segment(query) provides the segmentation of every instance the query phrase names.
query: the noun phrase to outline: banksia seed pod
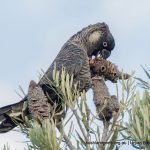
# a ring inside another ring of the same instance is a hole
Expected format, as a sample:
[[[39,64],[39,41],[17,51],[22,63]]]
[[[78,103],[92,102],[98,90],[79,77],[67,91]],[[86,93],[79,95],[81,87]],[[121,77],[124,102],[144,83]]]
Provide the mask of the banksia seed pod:
[[[100,119],[104,120],[109,121],[112,117],[113,112],[118,112],[119,110],[119,105],[117,97],[113,95],[114,96],[110,96],[110,94],[103,78],[104,77],[96,76],[92,78],[93,85],[94,101],[94,102],[96,106],[97,112],[99,116]]]
[[[31,117],[34,119],[42,121],[43,119],[47,119],[50,118],[50,114],[48,100],[44,93],[43,92],[42,88],[36,84],[36,82],[32,80],[30,83],[28,91],[28,107],[31,114]]]
[[[98,76],[102,76],[107,80],[109,80],[113,82],[117,82],[118,79],[122,79],[122,73],[119,71],[117,66],[109,61],[106,60],[101,57],[97,57],[93,59],[90,59],[89,62],[91,73],[91,75],[92,77],[97,75]],[[130,76],[127,74],[123,74],[123,77],[124,79],[128,79]]]
[[[117,95],[111,95],[111,103],[113,106],[112,107],[112,111],[118,112],[119,110],[119,102],[116,96]]]

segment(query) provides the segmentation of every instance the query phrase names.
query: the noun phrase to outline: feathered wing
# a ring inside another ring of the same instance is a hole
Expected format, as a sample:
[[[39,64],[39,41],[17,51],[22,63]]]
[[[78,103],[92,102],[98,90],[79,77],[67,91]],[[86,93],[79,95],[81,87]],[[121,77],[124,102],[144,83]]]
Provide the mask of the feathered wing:
[[[17,126],[13,121],[10,116],[11,116],[12,113],[18,113],[22,112],[23,107],[25,99],[26,99],[26,96],[23,100],[17,103],[11,105],[5,106],[1,108],[0,109],[0,123],[1,121],[0,128],[0,133],[4,133],[9,131],[13,129],[13,128]]]
[[[68,49],[63,51],[63,50],[60,52],[54,61],[57,65],[57,70],[61,71],[63,66],[66,70],[71,76],[73,73],[76,78],[80,72],[81,71],[83,66],[85,62],[86,53],[85,51],[80,49],[75,46],[72,46]],[[17,126],[12,120],[10,116],[12,112],[16,111],[21,112],[23,108],[24,101],[28,100],[27,99],[27,95],[23,100],[17,103],[7,106],[0,108],[0,123],[1,121],[0,128],[0,133],[4,133],[9,131],[15,127]],[[54,62],[50,67],[45,74],[51,81],[52,79],[52,74],[54,67]],[[45,94],[46,91],[51,97],[51,95],[50,91],[45,88],[42,87],[42,88]],[[39,83],[40,86],[43,86],[43,81],[42,83],[43,77]],[[27,111],[28,113],[28,110]]]
[[[70,75],[78,76],[78,75],[82,68],[85,63],[87,54],[86,53],[84,50],[80,48],[73,44],[68,45],[70,46],[67,45],[63,47],[53,62],[51,66],[50,66],[45,74],[51,81],[52,79],[52,74],[54,67],[55,63],[56,65],[56,69],[61,72],[63,66],[64,67],[65,67],[67,73]],[[43,79],[43,77],[40,82],[41,83]]]

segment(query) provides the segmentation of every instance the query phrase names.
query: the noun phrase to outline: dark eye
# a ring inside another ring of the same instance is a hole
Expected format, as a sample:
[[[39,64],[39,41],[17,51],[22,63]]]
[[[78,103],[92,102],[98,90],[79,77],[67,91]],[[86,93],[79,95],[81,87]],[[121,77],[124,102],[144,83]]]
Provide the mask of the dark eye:
[[[106,47],[107,47],[107,42],[103,42],[103,46]]]

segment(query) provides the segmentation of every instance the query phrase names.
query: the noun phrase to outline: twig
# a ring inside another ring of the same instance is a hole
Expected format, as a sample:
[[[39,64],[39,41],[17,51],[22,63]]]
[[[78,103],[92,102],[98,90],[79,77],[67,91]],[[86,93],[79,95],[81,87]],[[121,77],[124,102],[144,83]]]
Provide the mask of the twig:
[[[90,140],[90,127],[89,123],[90,119],[90,112],[89,108],[86,108],[87,121],[87,125],[86,129],[87,133],[87,141],[85,142],[89,142]],[[90,150],[90,146],[91,145],[87,144],[86,145],[87,150]]]
[[[76,150],[76,148],[75,148],[70,140],[66,134],[65,135],[64,129],[62,124],[61,123],[59,127],[56,128],[58,129],[61,134],[62,132],[62,134],[67,146],[68,146],[70,150]]]
[[[109,129],[109,122],[105,120],[103,122],[104,130],[103,128],[103,133],[101,139],[102,144],[101,144],[100,148],[101,146],[101,150],[104,150],[105,148],[105,142],[107,142],[107,137]]]
[[[70,150],[76,150],[76,149],[71,142],[67,135],[64,133],[63,137],[64,137],[66,143]]]
[[[114,131],[114,126],[115,128],[117,120],[119,116],[118,114],[117,116],[113,121],[112,126],[111,124],[111,129],[109,131],[107,135],[107,139],[106,140],[108,141]]]

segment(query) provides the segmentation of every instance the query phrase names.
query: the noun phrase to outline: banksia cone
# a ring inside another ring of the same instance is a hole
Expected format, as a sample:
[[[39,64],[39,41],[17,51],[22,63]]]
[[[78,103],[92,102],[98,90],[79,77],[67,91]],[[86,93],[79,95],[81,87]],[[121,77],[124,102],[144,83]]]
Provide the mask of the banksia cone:
[[[119,105],[117,97],[113,95],[114,96],[110,96],[110,94],[103,78],[104,77],[100,77],[96,76],[98,77],[93,77],[92,79],[93,85],[94,101],[94,102],[96,106],[97,112],[99,116],[100,119],[104,120],[109,121],[112,117],[113,112],[118,112],[119,110]]]
[[[117,66],[109,61],[106,60],[101,57],[97,57],[93,59],[90,59],[89,64],[90,64],[90,68],[92,77],[98,75],[98,76],[102,76],[107,80],[109,80],[113,82],[117,82],[118,79],[122,79],[122,73],[118,70]],[[130,78],[129,77],[129,75],[127,74],[123,74],[123,78],[126,79]]]
[[[49,107],[48,100],[44,93],[43,92],[42,88],[37,85],[39,84],[36,84],[36,82],[32,80],[30,83],[28,91],[28,107],[31,114],[31,117],[34,119],[42,121],[43,119],[47,119],[50,118],[50,112]]]
[[[117,98],[116,95],[111,95],[111,99],[110,99],[112,106],[112,111],[114,112],[118,112],[119,110],[119,103]]]

